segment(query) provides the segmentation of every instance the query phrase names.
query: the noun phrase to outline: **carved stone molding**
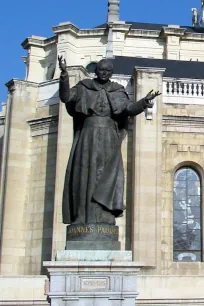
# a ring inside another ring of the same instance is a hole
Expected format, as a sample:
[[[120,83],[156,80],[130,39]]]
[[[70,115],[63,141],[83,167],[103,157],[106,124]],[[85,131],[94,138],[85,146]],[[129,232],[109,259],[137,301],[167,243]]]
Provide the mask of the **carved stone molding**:
[[[191,133],[204,133],[204,117],[200,117],[180,116],[171,116],[165,115],[167,116],[163,116],[162,120],[162,124],[163,128],[162,127],[163,132],[172,132]]]
[[[13,79],[11,80],[5,84],[7,87],[10,93],[11,93],[18,87],[32,87],[36,88],[40,85],[39,84],[35,82],[31,82],[17,79]]]
[[[30,126],[31,131],[31,135],[32,137],[49,134],[53,133],[57,133],[58,127],[58,116],[47,116],[49,117],[45,117],[31,120],[27,121]]]
[[[169,27],[164,27],[163,26],[162,31],[165,36],[169,35],[182,36],[185,34],[186,30],[186,28],[182,28],[173,26],[167,26]]]
[[[199,153],[199,154],[204,152],[204,146],[202,145],[198,145],[182,144],[170,144],[169,147],[170,151],[175,152],[190,152]]]
[[[89,35],[99,36],[104,35],[106,30],[106,26],[105,28],[100,28],[84,29],[86,30],[80,29],[74,25],[70,22],[66,22],[68,23],[62,23],[58,25],[53,27],[53,31],[55,34],[66,33],[70,32],[76,36],[78,37],[83,36],[91,36]]]
[[[57,38],[58,37],[54,36],[53,37],[41,39],[36,37],[30,37],[25,39],[22,43],[23,44],[21,44],[24,49],[28,49],[31,46],[45,47],[52,44],[56,44],[57,42]]]

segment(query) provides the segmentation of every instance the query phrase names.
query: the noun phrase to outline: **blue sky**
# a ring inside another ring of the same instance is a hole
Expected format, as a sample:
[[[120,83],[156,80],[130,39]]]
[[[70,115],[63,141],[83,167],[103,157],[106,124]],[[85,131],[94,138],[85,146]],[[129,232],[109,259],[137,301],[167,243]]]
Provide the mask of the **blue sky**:
[[[34,35],[49,37],[53,35],[52,30],[52,26],[59,24],[61,22],[70,21],[80,28],[90,28],[105,22],[107,14],[107,4],[108,0],[38,0],[31,1],[25,0],[13,0],[9,1],[1,0],[0,9],[1,44],[0,53],[0,102],[5,101],[7,96],[7,90],[4,84],[13,78],[24,79],[25,71],[25,66],[21,58],[27,53],[22,49],[21,44],[25,38]],[[200,6],[200,0],[120,0],[120,19],[124,21],[131,21],[155,23],[177,24],[184,25],[191,25],[191,8]]]

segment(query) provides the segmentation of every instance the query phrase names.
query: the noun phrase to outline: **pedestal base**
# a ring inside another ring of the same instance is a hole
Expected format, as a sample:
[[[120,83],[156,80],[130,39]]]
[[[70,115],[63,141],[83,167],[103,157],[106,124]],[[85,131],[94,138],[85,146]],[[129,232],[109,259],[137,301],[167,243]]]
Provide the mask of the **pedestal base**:
[[[118,241],[119,231],[118,226],[107,224],[73,224],[68,226],[67,227],[66,250],[120,250],[120,242]]]
[[[80,261],[73,262],[43,262],[48,271],[50,276],[50,291],[48,295],[51,301],[51,306],[128,306],[135,306],[135,301],[138,294],[136,281],[138,273],[142,265],[134,262],[100,261],[96,262]]]

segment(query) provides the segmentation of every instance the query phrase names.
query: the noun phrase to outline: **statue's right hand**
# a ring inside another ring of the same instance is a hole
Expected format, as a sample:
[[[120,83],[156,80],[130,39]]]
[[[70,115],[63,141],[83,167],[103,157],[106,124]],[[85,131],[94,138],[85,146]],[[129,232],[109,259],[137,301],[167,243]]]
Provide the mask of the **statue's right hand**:
[[[62,72],[66,72],[66,60],[64,59],[63,61],[63,56],[58,56],[59,66],[59,67]]]

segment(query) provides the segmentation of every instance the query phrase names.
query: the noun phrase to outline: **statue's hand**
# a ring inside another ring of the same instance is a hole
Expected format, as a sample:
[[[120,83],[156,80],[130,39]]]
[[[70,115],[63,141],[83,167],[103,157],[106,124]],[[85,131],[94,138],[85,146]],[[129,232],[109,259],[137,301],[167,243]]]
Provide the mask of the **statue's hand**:
[[[151,90],[147,95],[145,98],[145,100],[147,104],[147,108],[151,108],[154,106],[154,102],[153,100],[158,96],[162,94],[158,92],[160,91],[157,91],[153,93],[153,90]]]
[[[66,60],[64,59],[63,61],[63,56],[58,56],[59,66],[59,67],[62,72],[66,72]]]

